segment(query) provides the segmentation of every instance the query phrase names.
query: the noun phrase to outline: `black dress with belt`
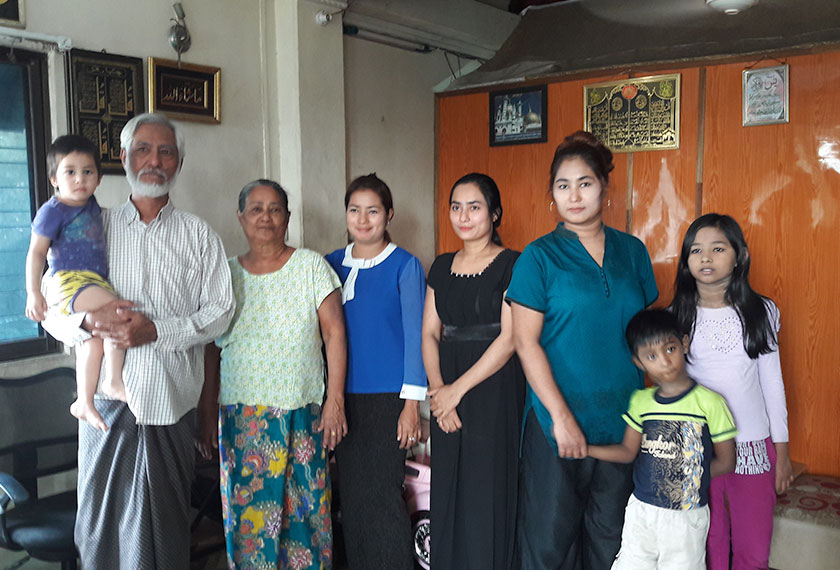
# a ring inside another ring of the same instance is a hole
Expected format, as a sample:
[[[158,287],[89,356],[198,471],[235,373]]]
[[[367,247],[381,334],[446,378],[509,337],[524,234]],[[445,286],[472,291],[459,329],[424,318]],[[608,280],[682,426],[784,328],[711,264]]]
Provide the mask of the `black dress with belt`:
[[[519,438],[524,398],[524,376],[517,357],[513,356],[500,370],[468,392],[456,408],[463,426],[458,432],[446,434],[432,421],[431,567],[435,570],[509,570],[515,566],[514,538],[515,534]],[[427,283],[434,290],[436,308],[444,329],[439,347],[441,372],[445,383],[450,384],[476,363],[499,333],[502,303],[519,252],[504,249],[480,274],[460,275],[451,273],[452,253],[439,256],[430,269]]]

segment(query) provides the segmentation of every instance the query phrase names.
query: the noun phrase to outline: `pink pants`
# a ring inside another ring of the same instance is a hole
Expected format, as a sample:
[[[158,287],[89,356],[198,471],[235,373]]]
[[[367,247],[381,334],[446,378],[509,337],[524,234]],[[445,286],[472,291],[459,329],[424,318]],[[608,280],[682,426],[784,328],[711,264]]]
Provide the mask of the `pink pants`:
[[[732,570],[768,569],[773,523],[773,513],[776,501],[775,480],[776,451],[773,444],[769,437],[765,440],[770,466],[769,471],[758,474],[743,474],[731,473],[711,479],[709,507],[711,511],[710,528],[707,540],[707,565],[709,570],[729,570],[730,550],[732,554]]]

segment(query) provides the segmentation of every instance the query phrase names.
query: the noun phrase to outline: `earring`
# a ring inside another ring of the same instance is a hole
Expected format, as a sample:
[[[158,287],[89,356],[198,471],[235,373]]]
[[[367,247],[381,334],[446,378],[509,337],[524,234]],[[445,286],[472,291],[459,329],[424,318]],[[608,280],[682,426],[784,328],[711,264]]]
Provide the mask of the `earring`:
[[[552,212],[553,212],[554,206],[555,204],[553,200],[549,202],[549,211]]]
[[[611,199],[608,199],[607,202],[607,207],[610,207],[611,205]]]

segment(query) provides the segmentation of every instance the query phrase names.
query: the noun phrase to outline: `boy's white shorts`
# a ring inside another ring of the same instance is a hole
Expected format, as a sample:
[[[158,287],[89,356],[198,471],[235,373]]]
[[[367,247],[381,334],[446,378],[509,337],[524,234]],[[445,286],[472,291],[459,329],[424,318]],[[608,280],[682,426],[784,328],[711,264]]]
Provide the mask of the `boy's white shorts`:
[[[631,495],[626,508],[621,547],[611,570],[706,570],[705,560],[706,542],[709,526],[709,510],[708,506],[685,511],[662,508],[645,503]]]

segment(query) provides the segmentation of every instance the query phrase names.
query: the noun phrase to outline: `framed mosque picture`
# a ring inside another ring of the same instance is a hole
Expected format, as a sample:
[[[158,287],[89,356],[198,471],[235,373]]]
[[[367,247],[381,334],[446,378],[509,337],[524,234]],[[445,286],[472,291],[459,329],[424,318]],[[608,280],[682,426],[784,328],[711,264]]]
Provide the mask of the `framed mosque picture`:
[[[547,142],[547,85],[489,92],[489,145],[494,146],[538,143]]]
[[[0,26],[4,26],[20,28],[25,28],[25,0],[0,0]]]

